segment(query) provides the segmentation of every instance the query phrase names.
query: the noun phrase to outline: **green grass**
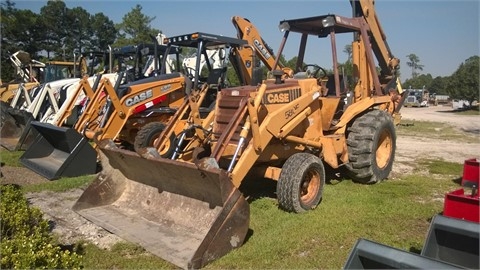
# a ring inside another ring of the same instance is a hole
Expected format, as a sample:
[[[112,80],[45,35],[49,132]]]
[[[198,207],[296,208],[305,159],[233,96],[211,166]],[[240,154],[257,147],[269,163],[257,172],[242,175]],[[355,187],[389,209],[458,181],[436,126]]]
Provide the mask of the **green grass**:
[[[339,269],[343,266],[355,242],[360,238],[365,238],[394,247],[417,253],[421,250],[427,234],[431,218],[443,210],[443,199],[446,192],[458,188],[458,184],[454,181],[462,172],[462,165],[434,159],[422,159],[417,161],[419,170],[426,170],[435,176],[420,176],[415,173],[373,185],[356,184],[347,179],[333,180],[325,186],[323,200],[317,209],[303,214],[288,213],[279,209],[276,200],[270,196],[256,198],[250,204],[251,214],[249,227],[251,231],[244,245],[206,266],[206,269],[302,269],[310,268]],[[176,267],[149,253],[139,246],[129,243],[117,243],[109,250],[101,249],[87,242],[82,253],[84,258],[83,265],[86,269],[172,269]],[[274,188],[267,189],[264,194],[273,194]]]
[[[89,243],[84,243],[82,253],[84,258],[83,265],[85,269],[177,269],[179,268],[147,252],[142,248],[134,244],[126,242],[119,242],[112,246],[110,250],[101,249],[93,244]]]
[[[22,165],[20,162],[20,157],[22,156],[24,152],[22,151],[8,151],[4,149],[1,149],[0,152],[0,160],[6,165],[4,166],[21,167]]]
[[[450,176],[441,176],[436,179],[411,175],[395,180],[390,180],[374,185],[359,185],[348,180],[336,182],[325,187],[323,201],[316,210],[303,214],[286,213],[278,209],[276,199],[262,198],[251,203],[251,220],[250,227],[253,233],[244,246],[208,266],[212,269],[235,268],[239,269],[250,268],[275,268],[290,269],[309,268],[338,269],[343,266],[351,249],[358,238],[365,238],[406,250],[421,250],[432,217],[442,211],[444,193],[456,187]]]
[[[274,185],[264,185],[266,189],[263,195],[250,201],[250,232],[244,245],[206,266],[206,269],[302,269],[310,268],[341,269],[355,243],[360,237],[412,252],[419,252],[422,248],[432,217],[442,212],[444,194],[459,187],[457,180],[461,176],[463,164],[459,164],[437,159],[418,159],[411,162],[415,164],[415,169],[410,175],[405,175],[373,185],[356,184],[347,179],[333,180],[325,186],[323,200],[317,209],[303,214],[287,213],[279,209],[274,194]],[[99,248],[91,243],[78,243],[82,246],[83,264],[84,269],[175,269],[175,266],[147,252],[143,248],[131,243],[117,243],[109,250]],[[91,175],[53,181],[45,183],[23,186],[24,192],[61,191],[87,185],[95,178]],[[423,124],[416,123],[408,132],[422,134],[426,136],[437,136],[436,128],[442,127],[453,136],[454,131],[437,123],[428,122]],[[2,159],[7,156],[8,164],[12,164],[17,153],[2,153]]]
[[[459,142],[472,143],[478,143],[479,141],[478,136],[473,134],[469,134],[461,131],[449,124],[445,123],[434,122],[428,121],[416,121],[406,120],[401,122],[401,123],[396,129],[397,136],[427,137],[427,138],[444,140],[451,140]]]
[[[43,183],[33,184],[23,186],[24,192],[36,192],[47,191],[60,192],[68,190],[85,186],[91,183],[95,179],[95,175],[88,175],[84,176],[80,176],[76,177],[64,178]]]
[[[461,176],[461,174],[463,170],[463,164],[453,163],[455,162],[449,162],[441,160],[423,159],[418,161],[419,165],[426,168],[430,174],[453,175],[451,174]]]

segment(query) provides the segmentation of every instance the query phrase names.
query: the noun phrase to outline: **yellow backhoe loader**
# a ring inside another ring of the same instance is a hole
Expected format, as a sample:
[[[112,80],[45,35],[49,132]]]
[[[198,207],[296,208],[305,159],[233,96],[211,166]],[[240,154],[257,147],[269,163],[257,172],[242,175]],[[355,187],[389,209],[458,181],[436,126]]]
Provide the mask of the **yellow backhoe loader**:
[[[108,94],[112,93],[118,97],[115,90],[124,91],[129,90],[127,82],[134,80],[140,81],[140,78],[146,78],[142,70],[150,65],[158,64],[158,60],[149,63],[150,56],[158,55],[157,48],[162,54],[167,46],[159,45],[140,44],[136,46],[128,46],[112,50],[109,58],[104,58],[104,62],[110,62],[108,70],[112,70],[113,62],[124,70],[118,73],[106,73],[84,78],[76,84],[66,85],[60,91],[60,98],[56,99],[61,106],[48,106],[52,114],[47,114],[39,121],[30,121],[28,127],[17,142],[27,146],[26,151],[19,160],[27,167],[50,179],[55,179],[61,176],[73,176],[94,173],[96,169],[96,156],[95,151],[88,143],[89,138],[81,135],[88,130],[84,126],[86,122],[91,122],[88,128],[95,129],[94,123],[98,123],[107,103]],[[133,67],[125,64],[125,58],[133,61]],[[31,138],[28,142],[24,138]]]
[[[8,83],[1,82],[0,91],[0,105],[2,116],[0,124],[2,128],[4,124],[11,125],[15,120],[9,113],[12,109],[22,109],[22,105],[25,108],[32,103],[33,95],[30,94],[31,90],[37,89],[40,84],[63,78],[53,77],[51,76],[45,79],[45,73],[49,73],[50,70],[60,67],[73,66],[73,62],[60,63],[55,61],[51,61],[44,63],[38,61],[31,58],[29,53],[22,51],[17,51],[9,57],[15,70],[16,78]],[[14,126],[8,126],[9,131]]]
[[[29,89],[39,85],[41,83],[39,75],[43,72],[45,67],[45,63],[40,62],[31,58],[29,53],[22,51],[17,51],[9,57],[15,70],[16,75],[15,79],[7,83],[1,82],[0,91],[0,101],[7,103],[10,103],[12,98],[21,86],[24,88]]]
[[[36,119],[40,119],[47,108],[50,104],[58,107],[58,94],[61,86],[77,81],[80,79],[72,77],[76,69],[80,72],[86,72],[87,69],[84,57],[77,62],[50,61],[46,63],[44,68],[41,68],[37,76],[41,83],[30,88],[25,84],[20,84],[17,90],[4,96],[10,96],[9,103],[2,103],[2,117],[0,127],[0,145],[10,151],[17,150],[26,150],[22,146],[24,141],[29,141],[28,134],[30,122]]]
[[[207,67],[210,71],[207,78],[201,78],[199,66],[200,57],[198,57],[194,78],[190,78],[178,72],[166,74],[166,63],[162,65],[161,75],[151,77],[120,86],[118,82],[114,87],[109,80],[103,80],[84,111],[72,129],[56,127],[45,123],[32,122],[32,126],[41,134],[20,159],[22,164],[49,179],[57,179],[62,176],[74,176],[89,173],[95,173],[97,160],[94,148],[88,144],[89,140],[115,139],[120,144],[132,144],[136,134],[127,133],[125,137],[121,135],[122,131],[130,118],[150,107],[158,108],[162,113],[155,120],[167,122],[167,120],[184,101],[185,93],[189,93],[193,89],[208,89],[209,93],[216,94],[221,86],[222,77],[227,69],[222,68],[214,70],[207,61]],[[196,47],[199,54],[205,54],[208,49],[245,46],[247,42],[238,39],[202,33],[195,33],[179,39],[170,39],[163,58],[165,63],[170,54],[178,54],[180,46]],[[137,129],[146,124],[137,122]],[[206,97],[205,104],[212,103]],[[79,170],[80,166],[89,170]],[[206,84],[201,84],[201,80],[205,80]],[[73,147],[65,147],[66,144]]]
[[[244,243],[249,221],[249,207],[239,189],[247,174],[277,180],[277,196],[279,207],[290,212],[304,212],[315,208],[321,202],[325,180],[324,163],[335,169],[345,167],[354,181],[371,184],[387,178],[392,168],[396,144],[395,125],[401,118],[400,112],[405,96],[397,76],[399,61],[390,51],[371,0],[351,1],[354,17],[345,17],[333,14],[281,21],[279,27],[284,33],[277,55],[281,55],[290,34],[301,34],[296,72],[291,79],[280,69],[272,71],[274,78],[265,80],[261,84],[224,88],[218,93],[214,109],[203,120],[198,116],[202,91],[195,89],[184,104],[176,112],[152,147],[138,149],[136,153],[121,149],[111,140],[98,141],[103,170],[77,201],[73,209],[90,220],[131,241],[138,243],[151,252],[183,268],[200,268]],[[336,35],[347,33],[355,37],[352,43],[355,89],[347,89],[341,82],[341,75],[338,67]],[[317,57],[331,57],[333,74],[327,75],[323,68],[315,64],[303,65],[305,58],[311,52]],[[318,48],[307,48],[307,38],[328,40],[333,51],[321,53]],[[173,153],[164,156],[170,147],[172,140],[175,146]],[[377,72],[375,58],[382,72]],[[280,67],[276,58],[273,68]]]

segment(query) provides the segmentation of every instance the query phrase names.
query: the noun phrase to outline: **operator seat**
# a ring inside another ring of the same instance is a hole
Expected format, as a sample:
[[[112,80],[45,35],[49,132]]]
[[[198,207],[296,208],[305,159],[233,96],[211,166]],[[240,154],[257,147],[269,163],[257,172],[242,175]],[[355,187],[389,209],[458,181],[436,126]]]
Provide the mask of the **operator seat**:
[[[205,116],[213,109],[214,109],[217,97],[217,93],[224,87],[224,79],[227,71],[227,67],[223,67],[221,68],[217,68],[210,71],[206,81],[208,87],[206,95],[199,109],[201,114]]]
[[[225,76],[227,69],[227,67],[224,67],[220,68],[212,69],[209,73],[208,77],[207,78],[207,83],[209,86],[209,88],[216,88],[219,92],[224,84]]]
[[[326,96],[336,96],[336,93],[335,86],[336,88],[334,74],[330,74],[329,76],[328,74],[328,80],[326,86],[328,90]],[[341,94],[344,93],[345,86],[343,78],[343,75],[339,75],[340,85],[340,90]]]

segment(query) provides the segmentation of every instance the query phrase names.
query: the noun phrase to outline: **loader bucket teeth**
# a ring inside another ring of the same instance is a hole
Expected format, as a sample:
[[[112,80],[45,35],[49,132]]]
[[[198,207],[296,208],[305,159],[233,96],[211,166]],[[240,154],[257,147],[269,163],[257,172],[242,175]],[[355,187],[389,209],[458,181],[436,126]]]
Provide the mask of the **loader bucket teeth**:
[[[0,134],[1,142],[1,146],[10,151],[26,150],[33,141],[37,134],[30,129],[30,123],[34,120],[32,115],[26,111],[20,110],[16,110],[11,108],[6,111],[4,116],[2,118],[2,124]]]
[[[73,210],[92,222],[129,241],[137,243],[152,253],[182,268],[199,268],[242,245],[249,227],[249,206],[239,190],[232,184],[225,171],[218,169],[201,170],[193,164],[153,157],[144,158],[135,153],[117,148],[111,141],[104,140],[99,143],[99,152],[103,168],[95,180],[83,193],[73,207]]]
[[[97,154],[94,148],[88,143],[88,139],[83,136],[73,129],[55,126],[50,124],[34,121],[29,124],[39,134],[31,145],[20,158],[20,162],[26,167],[50,180],[57,179],[61,177],[72,177],[96,173],[97,169]]]

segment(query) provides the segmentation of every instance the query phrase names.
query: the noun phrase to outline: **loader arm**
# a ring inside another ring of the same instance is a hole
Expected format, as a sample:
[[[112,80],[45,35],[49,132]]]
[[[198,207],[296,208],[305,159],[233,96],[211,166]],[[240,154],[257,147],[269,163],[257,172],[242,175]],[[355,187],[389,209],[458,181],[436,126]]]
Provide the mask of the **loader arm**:
[[[38,68],[45,68],[46,64],[30,58],[30,54],[24,51],[17,51],[9,57],[15,70],[17,77],[21,78],[21,81],[25,83],[32,82],[36,83],[40,83],[38,79],[35,76],[33,67]]]
[[[73,108],[77,100],[82,92],[83,92],[88,99],[93,99],[95,90],[90,85],[89,79],[85,76],[79,83],[75,90],[67,99],[62,105],[60,110],[55,115],[51,123],[57,126],[61,126],[72,113]],[[97,78],[99,79],[102,77],[100,76]]]
[[[54,89],[52,88],[50,83],[47,83],[44,88],[34,99],[30,105],[27,109],[33,116],[33,118],[37,118],[39,114],[43,104],[47,98],[51,101],[51,105],[55,109],[53,110],[58,111],[58,104],[57,99],[55,96]]]
[[[90,126],[93,122],[98,120],[99,115],[102,113],[101,108],[105,105],[106,101],[105,92],[105,88],[109,81],[106,77],[100,81],[97,89],[93,95],[89,100],[87,105],[84,111],[80,116],[76,123],[75,122],[74,129],[79,133],[83,133],[85,129]]]
[[[144,82],[145,80],[138,81],[128,86],[127,94],[123,96],[118,94],[108,81],[105,84],[105,91],[111,102],[112,107],[108,110],[112,112],[108,117],[108,121],[97,130],[89,130],[85,133],[87,137],[99,141],[105,139],[115,139],[124,126],[128,118],[132,115],[140,112],[152,106],[164,104],[166,106],[180,106],[183,101],[185,85],[185,77],[178,73],[171,73],[173,74],[161,75],[156,78],[148,78],[151,82]]]
[[[16,108],[21,106],[20,100],[23,100],[27,105],[31,105],[32,100],[30,96],[29,91],[40,85],[39,83],[23,83],[19,84],[13,85],[10,84],[0,91],[0,100],[9,103],[11,107]]]

